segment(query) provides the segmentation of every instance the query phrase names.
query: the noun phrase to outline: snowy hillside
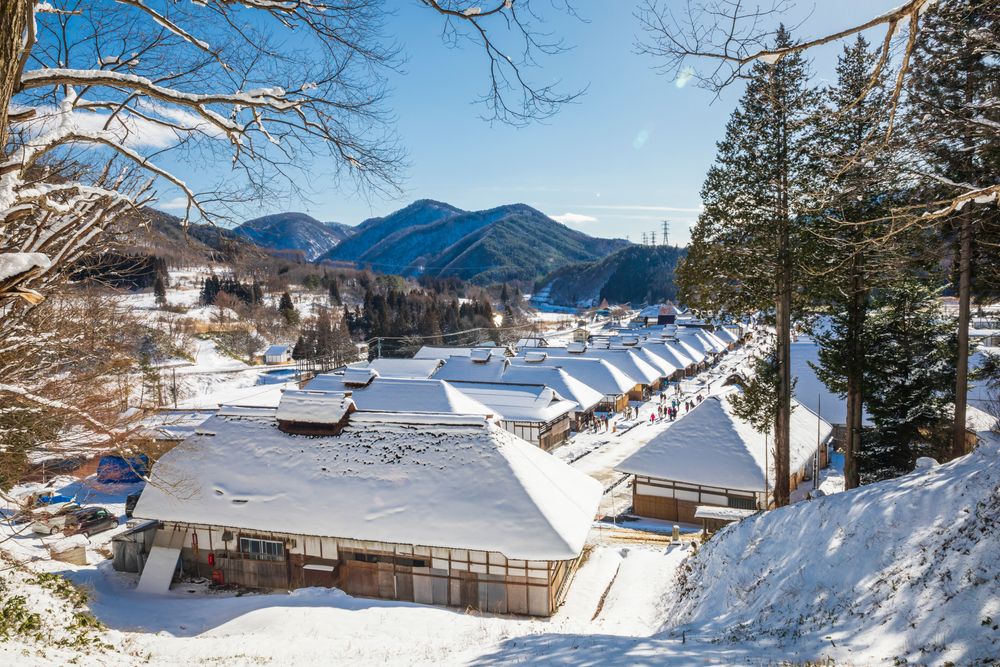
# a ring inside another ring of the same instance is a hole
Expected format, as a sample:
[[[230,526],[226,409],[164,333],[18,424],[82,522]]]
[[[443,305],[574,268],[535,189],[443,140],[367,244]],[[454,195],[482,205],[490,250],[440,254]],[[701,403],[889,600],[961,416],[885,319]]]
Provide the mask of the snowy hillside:
[[[806,655],[833,655],[863,663],[900,657],[920,664],[949,662],[966,666],[1000,654],[1000,437],[989,436],[989,440],[971,454],[948,464],[914,472],[909,475],[752,517],[716,535],[690,563],[682,577],[688,587],[669,614],[679,630],[736,643],[774,640],[777,646],[795,646]]]
[[[280,250],[295,250],[302,251],[308,260],[312,260],[326,252],[353,234],[353,228],[339,223],[323,223],[306,214],[292,212],[265,216],[247,221],[235,228],[234,232],[249,239],[259,246]]]

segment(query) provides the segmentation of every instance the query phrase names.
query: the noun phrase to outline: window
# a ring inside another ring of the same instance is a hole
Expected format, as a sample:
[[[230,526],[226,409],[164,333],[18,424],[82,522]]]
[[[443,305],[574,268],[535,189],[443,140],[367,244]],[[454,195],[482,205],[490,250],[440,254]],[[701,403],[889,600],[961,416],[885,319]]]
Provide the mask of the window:
[[[755,499],[749,498],[744,498],[728,497],[728,507],[732,508],[753,510],[756,509]]]
[[[239,551],[251,558],[262,560],[281,560],[284,555],[284,546],[282,542],[243,537],[239,538]]]
[[[371,563],[395,563],[396,565],[410,567],[427,567],[426,560],[422,560],[408,557],[396,557],[389,555],[381,555],[357,552],[353,554],[353,559],[357,561]]]

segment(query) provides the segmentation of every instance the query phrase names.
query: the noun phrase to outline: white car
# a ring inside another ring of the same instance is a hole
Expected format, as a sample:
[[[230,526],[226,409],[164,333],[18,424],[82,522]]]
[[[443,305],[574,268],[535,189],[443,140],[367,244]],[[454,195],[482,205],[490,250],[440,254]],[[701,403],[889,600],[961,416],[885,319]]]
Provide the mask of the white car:
[[[76,510],[80,508],[80,504],[73,502],[50,505],[36,509],[32,513],[34,519],[29,527],[32,532],[37,534],[50,535],[61,532],[64,528],[66,524],[67,517]]]

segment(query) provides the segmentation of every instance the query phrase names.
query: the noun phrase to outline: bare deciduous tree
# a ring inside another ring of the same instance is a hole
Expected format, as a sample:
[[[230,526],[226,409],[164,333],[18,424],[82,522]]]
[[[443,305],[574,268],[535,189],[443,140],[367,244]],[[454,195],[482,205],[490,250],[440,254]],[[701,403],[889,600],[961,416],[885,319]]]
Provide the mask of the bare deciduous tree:
[[[241,203],[302,189],[316,160],[325,156],[323,182],[351,184],[367,193],[396,192],[404,162],[386,102],[386,75],[401,63],[400,51],[385,27],[391,4],[376,0],[3,0],[0,5],[0,340],[5,340],[28,308],[39,303],[80,257],[105,249],[104,232],[135,218],[136,210],[154,200],[157,187],[179,194],[185,221],[221,221],[239,211]],[[527,71],[537,54],[556,53],[562,46],[537,32],[530,0],[499,0],[495,7],[481,12],[473,3],[454,0],[412,0],[444,21],[446,41],[463,36],[480,44],[487,55],[490,90],[484,100],[496,120],[519,123],[549,115],[574,96],[558,94],[551,85],[533,85]],[[0,395],[44,402],[48,409],[74,410],[14,380],[9,368],[0,367]],[[186,175],[198,169],[200,183],[224,164],[214,183],[196,190]]]

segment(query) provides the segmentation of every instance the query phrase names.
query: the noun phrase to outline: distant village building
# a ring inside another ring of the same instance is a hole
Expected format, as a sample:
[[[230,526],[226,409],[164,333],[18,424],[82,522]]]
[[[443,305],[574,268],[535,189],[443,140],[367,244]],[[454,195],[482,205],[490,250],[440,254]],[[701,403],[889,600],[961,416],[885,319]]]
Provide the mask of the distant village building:
[[[407,359],[383,358],[370,361],[366,366],[375,370],[384,378],[392,377],[396,378],[419,379],[428,379],[444,364],[444,359]]]
[[[447,359],[453,356],[463,356],[467,357],[473,354],[474,350],[490,349],[497,354],[507,356],[513,356],[515,351],[506,346],[501,346],[482,344],[474,347],[454,347],[432,346],[422,346],[413,357],[415,359]]]
[[[590,330],[584,327],[579,327],[573,331],[572,336],[573,342],[582,343],[586,343],[589,341],[591,333]]]
[[[267,364],[284,364],[292,362],[292,345],[286,345],[276,344],[268,347],[264,353],[264,362]]]
[[[641,310],[636,318],[642,326],[665,325],[673,325],[682,311],[675,305],[669,301],[664,304],[657,304],[649,306]]]
[[[560,369],[552,367],[529,367],[513,364],[509,358],[487,351],[472,357],[450,357],[433,377],[450,382],[460,390],[465,391],[469,383],[485,383],[489,385],[512,385],[525,392],[525,386],[547,387],[555,391],[560,397],[573,403],[573,408],[570,418],[570,429],[580,431],[593,421],[594,412],[603,400],[601,393],[579,381]],[[539,357],[545,359],[544,349],[530,349],[524,352],[528,358]],[[511,431],[534,443],[534,429],[525,432]],[[521,428],[525,425],[507,424],[512,428]],[[498,411],[503,414],[501,406],[496,404]]]
[[[497,411],[474,399],[452,384],[436,379],[423,379],[380,377],[378,372],[371,368],[348,367],[343,373],[329,373],[319,374],[307,383],[306,390],[316,392],[348,393],[360,412],[399,413],[423,413],[465,415],[473,415],[489,418],[499,415]]]
[[[589,358],[578,355],[572,355],[563,357],[551,356],[545,353],[534,355],[527,355],[512,359],[513,364],[531,366],[559,368],[578,381],[600,392],[603,398],[596,410],[604,412],[620,412],[628,405],[629,393],[635,389],[636,381],[602,359]]]
[[[564,398],[551,388],[540,385],[520,385],[497,382],[456,382],[452,385],[468,396],[493,409],[500,415],[500,426],[522,439],[544,450],[549,451],[561,445],[569,438],[576,406],[574,402]]]
[[[565,596],[603,492],[600,483],[478,416],[367,413],[354,410],[350,396],[328,398],[329,408],[320,408],[314,394],[275,409],[226,408],[154,465],[151,478],[134,511],[135,517],[159,522],[139,583],[140,590],[165,593],[179,563],[187,574],[255,588],[282,589],[335,585],[350,594],[501,613],[551,616]]]
[[[681,420],[655,437],[614,469],[633,475],[633,512],[641,516],[697,524],[696,510],[703,506],[749,510],[765,509],[774,485],[773,441],[733,414],[728,393],[708,397]],[[794,488],[812,473],[813,464],[826,465],[827,446],[832,434],[832,425],[795,401],[791,419],[790,488]]]

